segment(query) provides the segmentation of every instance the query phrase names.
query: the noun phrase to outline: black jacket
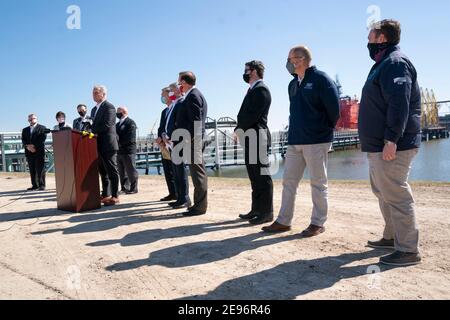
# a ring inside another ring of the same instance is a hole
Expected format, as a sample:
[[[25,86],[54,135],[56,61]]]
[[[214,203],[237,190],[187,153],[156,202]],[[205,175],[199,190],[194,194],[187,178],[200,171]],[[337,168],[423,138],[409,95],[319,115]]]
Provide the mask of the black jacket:
[[[194,122],[200,122],[201,126],[201,133],[203,138],[206,130],[205,125],[207,114],[207,103],[204,97],[200,91],[195,87],[184,99],[181,103],[177,108],[177,110],[174,129],[183,129],[188,130],[191,136],[191,140],[195,138],[194,129]],[[196,133],[200,136],[200,131]]]
[[[335,82],[325,73],[313,66],[306,70],[305,76],[300,85],[296,76],[289,85],[290,113],[288,140],[288,145],[308,145],[326,143],[332,142],[334,138],[334,129],[340,117],[339,95]]]
[[[421,98],[420,89],[417,79],[417,73],[412,63],[400,50],[399,46],[393,46],[387,50],[382,60],[373,66],[363,89],[359,114],[359,133],[363,152],[379,153],[383,151],[385,140],[397,143],[399,152],[420,147],[421,141]]]
[[[91,114],[91,118],[93,118],[92,132],[98,135],[97,141],[98,147],[99,152],[111,152],[119,150],[115,124],[116,124],[116,110],[114,106],[105,100],[97,111],[97,107],[93,108]]]
[[[119,139],[119,149],[118,154],[136,154],[137,150],[136,141],[136,131],[137,127],[135,122],[132,119],[128,118],[123,121],[121,126],[119,121],[116,125],[116,129],[117,135]]]
[[[27,127],[22,130],[22,142],[25,149],[25,153],[27,157],[34,155],[45,155],[45,142],[47,138],[47,134],[48,130],[44,125],[37,124],[33,132],[33,134],[31,137],[30,131],[30,127]],[[25,147],[27,145],[34,145],[36,148],[36,153],[34,154],[30,153]]]
[[[250,129],[254,129],[256,133],[258,152],[259,146],[262,142],[260,139],[260,130],[264,130],[267,132],[264,136],[265,141],[263,142],[269,149],[271,142],[271,135],[268,126],[268,116],[272,100],[270,91],[266,85],[261,81],[255,85],[253,89],[249,90],[245,97],[237,118],[237,126],[235,130],[242,129],[245,133]],[[245,145],[246,158],[247,163],[248,161],[249,146],[247,142]],[[259,151],[257,155],[259,160],[260,155]],[[263,160],[267,162],[267,159]]]
[[[74,120],[73,123],[73,129],[79,131],[91,131],[92,123],[92,119],[88,116],[86,116],[86,117],[84,120],[80,117]]]
[[[162,138],[162,135],[165,131],[165,129],[167,121],[167,117],[169,109],[167,106],[161,113],[160,122],[158,130],[158,137],[161,138]]]
[[[176,129],[175,125],[177,117],[177,114],[182,105],[183,100],[179,100],[173,107],[172,113],[170,114],[170,118],[166,119],[167,125],[167,132],[164,133],[168,134],[166,135],[171,138],[172,136],[172,134]],[[164,132],[165,131],[165,127],[163,131]]]

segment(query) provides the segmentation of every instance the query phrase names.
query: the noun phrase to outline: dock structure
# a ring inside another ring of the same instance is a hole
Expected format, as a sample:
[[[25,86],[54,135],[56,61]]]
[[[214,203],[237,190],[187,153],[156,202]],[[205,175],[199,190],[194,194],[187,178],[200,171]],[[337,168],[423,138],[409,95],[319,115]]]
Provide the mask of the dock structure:
[[[446,128],[448,132],[449,130],[450,132],[450,113],[445,115],[444,115],[440,117],[440,124],[441,126]]]
[[[206,167],[213,170],[218,170],[224,167],[244,165],[244,150],[240,144],[234,140],[233,135],[237,122],[229,116],[217,119],[208,118],[206,124],[206,146],[204,155]],[[1,157],[0,172],[27,172],[27,164],[21,138],[21,133],[12,133],[0,133],[0,147]],[[138,138],[137,145],[136,165],[138,169],[143,170],[147,176],[151,170],[156,168],[157,174],[162,174],[162,157],[154,135],[143,138]],[[335,130],[334,139],[330,152],[359,147],[360,143],[358,130]],[[440,118],[440,124],[422,129],[423,141],[438,139],[450,138],[449,128],[450,124],[450,114]],[[288,129],[272,133],[272,143],[269,147],[269,153],[272,160],[285,157],[288,145]],[[48,172],[53,172],[53,148],[51,136],[46,142],[46,167]]]

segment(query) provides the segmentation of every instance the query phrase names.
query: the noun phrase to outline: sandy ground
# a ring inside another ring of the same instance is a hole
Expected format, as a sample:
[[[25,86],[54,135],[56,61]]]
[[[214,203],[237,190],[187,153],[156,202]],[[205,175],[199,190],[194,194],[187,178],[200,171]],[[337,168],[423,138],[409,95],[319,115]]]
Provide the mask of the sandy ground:
[[[42,194],[34,192],[19,196],[29,183],[27,175],[0,175],[0,299],[450,299],[450,184],[435,184],[419,183],[413,185],[417,203],[418,220],[421,230],[421,249],[425,263],[416,267],[392,269],[377,264],[379,257],[389,252],[365,248],[366,240],[380,238],[383,225],[376,201],[366,182],[330,182],[330,215],[327,232],[318,238],[303,240],[298,235],[308,224],[312,205],[308,183],[303,183],[299,191],[294,229],[290,233],[278,235],[265,235],[260,232],[260,227],[254,227],[236,219],[239,213],[245,213],[249,210],[250,196],[249,182],[244,179],[210,179],[210,210],[208,216],[185,218],[156,200],[166,195],[163,179],[159,177],[142,177],[139,195],[122,197],[122,204],[112,209],[104,209],[82,214],[73,214],[57,211],[53,177],[48,177],[48,191]],[[280,205],[281,182],[275,183],[275,204],[277,211]]]

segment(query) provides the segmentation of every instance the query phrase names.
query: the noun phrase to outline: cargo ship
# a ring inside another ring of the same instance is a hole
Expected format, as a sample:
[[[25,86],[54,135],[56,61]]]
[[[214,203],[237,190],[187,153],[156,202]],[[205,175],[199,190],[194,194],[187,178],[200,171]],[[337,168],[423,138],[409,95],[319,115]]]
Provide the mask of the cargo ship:
[[[338,76],[336,76],[336,83],[340,97],[340,118],[335,129],[339,131],[350,130],[358,130],[358,125],[359,105],[360,107],[359,101],[356,97],[352,98],[348,96],[342,96],[343,91]]]
[[[340,97],[340,118],[335,129],[340,130],[357,130],[358,128],[359,101],[358,99],[349,97]]]

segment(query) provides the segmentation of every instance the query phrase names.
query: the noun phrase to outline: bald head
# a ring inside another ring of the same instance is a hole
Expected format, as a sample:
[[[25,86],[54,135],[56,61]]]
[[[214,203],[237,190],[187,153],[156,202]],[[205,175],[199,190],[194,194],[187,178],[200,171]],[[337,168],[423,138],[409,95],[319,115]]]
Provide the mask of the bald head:
[[[299,76],[300,78],[304,78],[305,73],[307,69],[311,66],[312,56],[310,49],[308,47],[301,45],[303,46],[297,46],[292,48],[289,53],[288,58],[288,62],[290,62],[295,70],[295,74]]]
[[[307,47],[303,45],[299,45],[301,46],[297,46],[291,49],[290,54],[294,55],[301,58],[304,58],[307,63],[310,63],[312,60],[312,55],[311,50]]]
[[[128,116],[128,108],[124,106],[120,106],[119,108],[118,106],[117,113],[122,113],[124,116]]]

